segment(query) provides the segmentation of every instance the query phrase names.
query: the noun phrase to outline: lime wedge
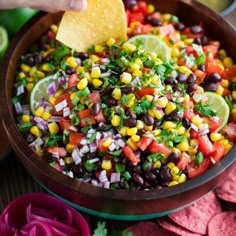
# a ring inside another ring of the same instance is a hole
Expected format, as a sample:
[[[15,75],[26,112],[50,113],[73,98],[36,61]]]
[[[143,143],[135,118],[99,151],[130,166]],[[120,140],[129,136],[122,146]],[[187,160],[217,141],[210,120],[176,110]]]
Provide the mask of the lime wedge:
[[[230,112],[229,106],[228,105],[222,96],[218,95],[218,94],[211,92],[205,92],[208,98],[209,105],[218,112],[218,116],[220,121],[220,125],[218,129],[214,132],[217,132],[223,128],[227,123],[229,118]]]
[[[47,102],[49,98],[48,90],[47,92],[48,88],[48,87],[51,83],[55,81],[56,82],[58,81],[58,77],[57,74],[55,74],[41,79],[36,83],[31,91],[30,96],[30,109],[33,114],[34,114],[36,108],[39,106],[43,99],[45,99]]]
[[[5,28],[1,26],[0,27],[0,59],[1,59],[5,52],[8,46],[9,41],[8,38],[8,34]]]
[[[145,35],[141,34],[142,35],[137,35],[129,39],[127,42],[137,45],[139,45],[141,44],[140,48],[149,53],[151,52],[155,52],[160,59],[165,62],[166,60],[167,62],[170,60],[171,56],[171,51],[167,44],[161,39],[157,36],[149,34]]]

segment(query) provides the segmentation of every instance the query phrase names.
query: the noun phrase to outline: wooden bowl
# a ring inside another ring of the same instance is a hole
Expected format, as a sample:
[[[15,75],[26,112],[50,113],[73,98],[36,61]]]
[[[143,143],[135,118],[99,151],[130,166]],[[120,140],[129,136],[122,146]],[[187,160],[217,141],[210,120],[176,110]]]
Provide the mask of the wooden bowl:
[[[51,14],[39,13],[27,23],[13,39],[1,65],[0,102],[3,124],[6,130],[11,144],[17,155],[30,174],[52,193],[82,211],[104,217],[132,220],[137,219],[146,219],[164,215],[183,207],[191,203],[201,197],[212,189],[223,180],[225,176],[234,163],[236,152],[236,147],[217,164],[202,175],[177,186],[157,190],[143,191],[131,191],[106,189],[90,185],[71,178],[63,174],[52,168],[35,154],[29,147],[18,130],[15,121],[15,115],[12,104],[13,89],[18,61],[21,55],[26,52],[31,44],[35,41],[48,29],[50,25],[59,21],[62,15],[61,13]],[[232,58],[236,61],[236,33],[232,26],[228,23],[219,15],[215,13],[203,5],[197,2],[189,0],[149,0],[149,2],[157,6],[160,11],[167,12],[177,15],[187,25],[195,24],[203,22],[209,35],[213,38],[219,40]]]

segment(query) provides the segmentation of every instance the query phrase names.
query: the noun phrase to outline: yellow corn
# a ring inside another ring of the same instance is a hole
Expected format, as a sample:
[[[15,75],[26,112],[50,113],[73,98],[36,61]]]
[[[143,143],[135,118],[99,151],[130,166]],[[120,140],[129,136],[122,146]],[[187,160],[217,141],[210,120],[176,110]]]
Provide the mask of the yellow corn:
[[[70,98],[71,100],[75,99],[79,99],[79,97],[78,97],[76,92],[72,92],[74,93],[71,93]]]
[[[150,14],[154,12],[155,10],[155,9],[154,5],[150,4],[148,4],[147,8],[148,14]]]
[[[180,52],[178,48],[176,47],[172,48],[172,49],[171,53],[173,57],[179,57],[180,56]]]
[[[58,29],[58,26],[56,24],[52,24],[50,27],[50,29],[51,29],[53,33],[57,33]]]
[[[90,57],[91,63],[95,63],[99,61],[100,60],[100,56],[99,58],[98,56],[93,54],[94,55],[90,55]]]
[[[222,79],[221,84],[224,88],[228,88],[229,86],[229,80],[225,79]]]
[[[53,96],[52,95],[49,99],[49,103],[53,105],[55,104],[56,98]]]
[[[96,53],[100,53],[104,51],[103,50],[104,48],[100,45],[96,45],[94,49]]]
[[[151,78],[151,83],[154,85],[161,85],[161,81],[159,76],[157,75],[153,75]]]
[[[171,85],[166,85],[165,88],[166,91],[169,92],[173,92]]]
[[[177,131],[178,135],[184,135],[186,131],[185,127],[183,126],[182,126],[178,128]]]
[[[143,73],[142,72],[141,70],[137,69],[136,69],[132,72],[132,76],[137,77],[141,77]]]
[[[86,88],[88,84],[88,79],[84,77],[85,78],[83,78],[78,82],[77,87],[79,90],[82,90]]]
[[[128,84],[132,81],[132,77],[130,73],[124,72],[120,75],[120,79],[122,83],[127,84]]]
[[[57,134],[59,131],[59,127],[56,122],[51,122],[53,123],[49,123],[48,126],[49,132],[52,134]]]
[[[135,142],[141,141],[140,140],[140,136],[138,135],[132,135],[131,138],[132,141]]]
[[[196,139],[191,139],[189,144],[189,148],[188,152],[191,154],[196,154],[198,151],[198,140]]]
[[[172,102],[169,101],[166,106],[165,109],[165,114],[167,114],[167,115],[174,111],[175,109],[176,111],[176,104]]]
[[[225,147],[225,153],[226,151],[225,155],[226,154],[230,151],[232,150],[234,144],[231,142],[229,142]]]
[[[21,64],[21,66],[20,66],[22,71],[26,73],[30,72],[31,68],[31,67],[25,64]]]
[[[179,176],[178,181],[178,183],[182,183],[186,182],[187,178],[185,174],[183,173]]]
[[[155,161],[153,165],[153,169],[160,168],[161,166],[161,162],[162,161],[159,160]]]
[[[109,171],[107,170],[111,170],[112,166],[112,164],[111,160],[106,160],[105,158],[102,162],[101,166],[102,168],[103,169]]]
[[[232,109],[231,113],[232,115],[236,114],[236,107]]]
[[[124,49],[129,52],[134,52],[136,49],[136,45],[135,45],[131,43],[127,43],[129,42],[125,43],[124,43],[122,47]]]
[[[160,97],[159,99],[158,97],[157,103],[161,108],[165,108],[167,106],[168,102],[168,98],[166,97]]]
[[[93,67],[91,71],[91,77],[92,79],[96,79],[100,78],[101,74],[101,71],[99,67]]]
[[[150,109],[149,108],[148,113],[150,116],[155,117],[154,110],[155,109]]]
[[[106,45],[110,47],[116,43],[116,42],[115,38],[111,38],[107,40]]]
[[[161,133],[161,129],[156,129],[152,131],[153,135],[156,137],[160,135]]]
[[[178,181],[174,181],[176,180],[169,182],[168,186],[174,186],[178,184]]]
[[[164,113],[162,110],[158,110],[154,109],[152,110],[154,115],[156,119],[160,120],[162,117],[163,119]]]
[[[121,98],[122,94],[121,89],[119,88],[115,88],[112,92],[112,97],[117,100],[119,100]]]
[[[67,64],[68,63],[70,67],[75,68],[79,65],[78,64],[75,59],[75,58],[71,56],[72,57],[68,57],[66,60]]]
[[[143,65],[143,63],[141,59],[139,58],[137,58],[137,60],[136,58],[134,62],[140,66],[138,67],[142,67]]]
[[[180,73],[184,73],[188,76],[192,73],[190,69],[189,69],[185,66],[180,66],[178,69]]]
[[[139,129],[143,129],[144,127],[144,122],[140,120],[137,120],[136,124],[136,128]]]
[[[37,137],[41,137],[42,135],[42,131],[36,126],[32,126],[34,127],[31,127],[30,131],[33,135]]]
[[[113,140],[111,137],[108,137],[103,143],[104,148],[105,147],[108,147],[112,144]]]
[[[92,83],[95,88],[99,88],[103,83],[101,80],[97,79],[93,79],[92,82]]]
[[[176,147],[181,151],[188,151],[189,149],[189,143],[186,141],[182,141],[184,142],[180,142]]]
[[[220,85],[218,85],[217,88],[216,93],[221,96],[223,96],[224,91],[224,87],[223,87]]]
[[[131,63],[130,66],[131,71],[139,70],[140,69],[140,65],[136,63]]]
[[[193,41],[193,39],[191,38],[186,38],[188,39],[184,39],[184,43],[187,45],[192,45]]]
[[[26,114],[22,115],[22,118],[21,119],[23,123],[31,122],[30,121],[30,116]]]
[[[46,63],[42,65],[42,70],[46,72],[50,72],[54,70],[54,67],[48,63]]]
[[[178,174],[179,172],[180,171],[178,167],[174,165],[171,169],[170,172],[172,176],[174,176]]]
[[[210,133],[210,137],[211,141],[216,142],[223,139],[225,137],[223,135],[219,133],[213,132],[214,133]]]
[[[127,145],[134,151],[135,151],[139,148],[136,143],[135,141],[134,143],[130,137],[126,142]]]
[[[169,162],[167,165],[170,169],[174,167],[176,165],[172,162]]]
[[[127,135],[127,133],[128,127],[124,126],[119,130],[119,135],[120,133],[123,137]]]
[[[137,128],[135,127],[131,127],[133,128],[128,128],[127,131],[127,135],[130,136],[136,135],[137,131]]]
[[[64,89],[61,89],[57,91],[54,96],[56,97],[54,98],[57,98],[64,94]]]
[[[231,57],[226,57],[223,59],[223,63],[226,68],[231,68],[233,65],[233,61]]]
[[[66,148],[65,148],[67,152],[68,153],[72,153],[75,148],[75,145],[69,144],[70,143],[66,144]]]
[[[76,69],[76,73],[79,74],[82,72],[84,72],[84,67],[82,66],[78,66]]]
[[[193,115],[191,122],[197,126],[198,127],[200,127],[202,125],[203,121],[203,120],[199,115],[195,115],[194,117]]]
[[[142,100],[149,101],[147,102],[152,103],[153,99],[153,96],[151,95],[144,95],[142,98]]]
[[[119,126],[121,121],[121,117],[118,115],[113,115],[111,120],[111,124],[115,127]]]
[[[233,99],[236,100],[236,91],[233,91],[232,94]]]
[[[164,127],[162,128],[166,130],[169,129],[175,129],[176,128],[176,124],[174,122],[170,121],[166,121],[164,122],[162,127]]]
[[[44,113],[43,111],[42,117],[45,121],[49,120],[51,118],[51,114],[50,113],[45,111]]]
[[[66,165],[67,163],[68,165],[73,163],[74,161],[72,157],[66,157],[63,159]]]
[[[219,53],[219,57],[222,59],[224,59],[227,55],[225,50],[224,49],[220,49],[218,53]]]
[[[22,79],[26,78],[26,74],[24,72],[20,72],[18,75],[19,78]]]
[[[153,130],[153,126],[151,126],[153,125],[149,126],[145,124],[144,125],[144,130],[147,131],[152,131]]]
[[[41,105],[40,107],[36,108],[35,112],[35,116],[41,117],[44,111],[44,109]]]

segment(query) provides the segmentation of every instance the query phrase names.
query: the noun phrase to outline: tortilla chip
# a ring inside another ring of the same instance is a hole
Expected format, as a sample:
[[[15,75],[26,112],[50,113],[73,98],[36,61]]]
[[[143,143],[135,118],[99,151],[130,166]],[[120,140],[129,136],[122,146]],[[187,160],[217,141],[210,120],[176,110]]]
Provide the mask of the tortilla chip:
[[[213,191],[211,191],[200,199],[187,207],[183,209],[169,215],[169,218],[177,224],[190,231],[200,234],[206,234],[207,230],[207,225],[210,219],[215,215],[221,212],[222,211],[220,203],[217,198]]]
[[[236,234],[236,211],[233,211],[229,212],[223,212],[216,215],[211,219],[208,225],[208,235],[211,236],[224,236],[228,235],[235,236]]]
[[[127,24],[125,10],[122,0],[88,0],[88,6],[86,10],[82,12],[70,12],[72,11],[65,12],[60,23],[58,31],[56,37],[56,39],[64,44],[69,47],[79,52],[86,52],[89,46],[103,43],[112,37],[122,39],[120,40],[125,40],[127,36]]]

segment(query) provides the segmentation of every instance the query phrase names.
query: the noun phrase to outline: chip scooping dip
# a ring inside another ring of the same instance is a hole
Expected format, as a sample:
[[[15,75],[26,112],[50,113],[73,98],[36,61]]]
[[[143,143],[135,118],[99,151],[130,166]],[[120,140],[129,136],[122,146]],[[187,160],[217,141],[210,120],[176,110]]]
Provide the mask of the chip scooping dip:
[[[112,37],[126,40],[127,26],[126,20],[125,9],[122,0],[105,0],[101,1],[97,0],[88,0],[88,6],[86,10],[82,12],[73,12],[71,11],[65,12],[60,23],[56,39],[60,41],[69,47],[77,51],[86,51],[92,45],[102,43]]]

